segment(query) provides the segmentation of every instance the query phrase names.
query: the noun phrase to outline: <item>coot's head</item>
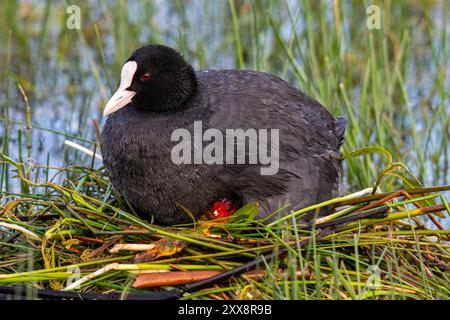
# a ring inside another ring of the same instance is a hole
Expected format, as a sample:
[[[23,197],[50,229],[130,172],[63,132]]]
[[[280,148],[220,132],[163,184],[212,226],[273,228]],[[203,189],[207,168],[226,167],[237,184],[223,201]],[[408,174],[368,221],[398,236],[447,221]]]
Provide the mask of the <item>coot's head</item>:
[[[175,50],[163,45],[149,45],[136,50],[124,64],[121,73],[121,78],[119,88],[113,96],[109,100],[104,110],[104,116],[109,115],[126,106],[132,102],[133,104],[148,110],[159,112],[179,110],[182,109],[184,104],[188,100],[194,95],[196,88],[196,80],[195,73],[191,65],[185,61],[181,55]]]

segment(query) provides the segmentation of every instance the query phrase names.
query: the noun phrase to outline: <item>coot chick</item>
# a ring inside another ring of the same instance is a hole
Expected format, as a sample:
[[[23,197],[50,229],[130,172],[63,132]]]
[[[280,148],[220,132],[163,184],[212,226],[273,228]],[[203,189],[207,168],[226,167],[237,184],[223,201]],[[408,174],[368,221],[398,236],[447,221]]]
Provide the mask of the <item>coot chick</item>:
[[[108,174],[114,187],[142,218],[162,224],[171,225],[193,221],[185,208],[197,216],[207,213],[213,203],[225,197],[239,201],[242,205],[255,202],[260,203],[260,212],[256,218],[268,217],[276,210],[278,215],[332,198],[338,194],[340,164],[339,149],[342,144],[346,121],[342,118],[335,119],[322,105],[278,77],[267,73],[241,70],[226,70],[195,72],[190,64],[175,50],[163,45],[149,45],[136,50],[122,67],[120,87],[105,106],[104,114],[107,118],[102,131],[102,151]],[[215,129],[214,133],[224,134],[222,142],[211,155],[228,155],[226,147],[238,147],[244,145],[244,162],[238,151],[222,161],[202,161],[201,151],[205,152],[209,142],[220,139],[220,135],[196,140],[194,128],[197,124],[204,134],[209,129]],[[179,152],[182,159],[195,159],[191,162],[174,160],[173,156],[183,134],[176,135],[180,140],[173,141],[178,128],[194,137],[192,147]],[[241,129],[249,135],[242,140],[226,138],[227,129]],[[267,159],[261,157],[258,147],[271,154],[276,163],[271,172],[264,172],[268,167]],[[265,139],[261,134],[276,129],[278,134]],[[256,131],[257,144],[250,141]],[[310,214],[303,219],[312,219]]]
[[[217,201],[211,206],[211,210],[209,212],[209,217],[214,220],[217,219],[223,219],[223,220],[227,219],[237,210],[239,206],[239,202],[235,199],[231,199],[227,197],[226,197]]]

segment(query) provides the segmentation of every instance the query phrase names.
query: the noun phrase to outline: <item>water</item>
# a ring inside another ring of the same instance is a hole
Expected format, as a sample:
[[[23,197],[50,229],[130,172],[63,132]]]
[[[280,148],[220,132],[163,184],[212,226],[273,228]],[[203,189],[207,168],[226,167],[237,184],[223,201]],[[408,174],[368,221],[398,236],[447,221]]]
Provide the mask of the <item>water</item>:
[[[51,6],[47,23],[42,27],[46,11],[45,3],[40,1],[19,1],[18,16],[26,22],[19,21],[11,37],[12,49],[10,64],[6,65],[8,35],[6,29],[2,29],[1,46],[2,76],[9,70],[10,78],[1,80],[0,101],[4,109],[8,103],[8,119],[22,123],[25,119],[24,103],[17,89],[16,81],[22,82],[30,100],[32,111],[32,158],[36,163],[57,166],[89,163],[91,159],[83,154],[64,146],[65,136],[37,128],[48,128],[91,140],[94,136],[94,129],[91,123],[92,119],[102,120],[102,109],[117,84],[121,64],[137,46],[151,42],[161,42],[180,49],[193,64],[196,69],[218,69],[237,68],[233,30],[227,1],[152,1],[150,5],[139,2],[127,3],[120,1],[91,1],[78,3],[83,12],[81,32],[65,29],[65,6],[58,2]],[[424,150],[428,174],[423,177],[425,184],[449,184],[447,173],[448,154],[441,151],[447,149],[439,145],[449,133],[448,123],[439,120],[448,113],[450,104],[447,96],[438,93],[450,90],[448,76],[442,83],[443,88],[425,98],[431,91],[436,90],[434,78],[443,70],[450,70],[447,47],[443,46],[446,42],[436,37],[428,48],[416,48],[417,57],[408,60],[405,84],[412,110],[412,119],[418,130],[425,133],[417,147],[411,138],[405,135],[405,160],[413,171],[419,171],[415,148]],[[263,70],[277,74],[297,85],[298,81],[282,55],[281,49],[273,49],[276,38],[273,31],[261,32],[256,39],[245,40],[252,27],[252,23],[245,23],[241,35],[247,45],[259,41],[259,50],[253,45],[244,47],[244,56],[254,57],[247,60],[247,68]],[[306,31],[306,21],[300,17],[305,9],[298,1],[281,2],[262,2],[279,20],[281,35],[288,40],[292,39],[293,33],[287,10],[289,8],[299,34]],[[443,11],[442,4],[430,10],[427,17],[437,30],[445,29],[450,32],[450,24]],[[9,155],[18,159],[18,128],[25,130],[23,125],[12,124],[10,128]],[[236,1],[236,7],[242,20],[249,19],[253,9],[247,2]],[[334,15],[331,3],[324,2],[321,9],[325,14],[322,18],[333,23]],[[105,66],[103,66],[95,26],[99,27],[100,36],[105,55]],[[352,99],[357,109],[360,89],[355,83]],[[347,38],[353,31],[348,23],[342,25]],[[413,8],[410,14],[413,19],[424,19]],[[307,63],[298,56],[297,61],[300,67],[307,67]],[[423,115],[431,110],[432,105],[437,119],[433,125],[433,114]],[[411,38],[419,43],[420,30]],[[91,148],[92,144],[71,139]],[[3,124],[0,128],[1,135],[6,134]],[[341,51],[345,51],[347,44],[344,40]],[[419,65],[417,60],[430,61]],[[409,117],[405,113],[397,117]],[[344,9],[352,3],[346,2]],[[307,48],[300,48],[303,53]]]

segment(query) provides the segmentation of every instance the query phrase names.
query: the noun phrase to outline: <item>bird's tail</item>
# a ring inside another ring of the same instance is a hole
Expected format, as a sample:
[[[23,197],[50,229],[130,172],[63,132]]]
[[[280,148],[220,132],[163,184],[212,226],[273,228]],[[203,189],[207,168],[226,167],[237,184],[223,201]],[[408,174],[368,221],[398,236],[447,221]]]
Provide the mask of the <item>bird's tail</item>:
[[[336,136],[339,140],[339,146],[341,146],[342,145],[344,141],[344,137],[347,121],[345,117],[340,116],[335,119],[335,125],[334,132]]]

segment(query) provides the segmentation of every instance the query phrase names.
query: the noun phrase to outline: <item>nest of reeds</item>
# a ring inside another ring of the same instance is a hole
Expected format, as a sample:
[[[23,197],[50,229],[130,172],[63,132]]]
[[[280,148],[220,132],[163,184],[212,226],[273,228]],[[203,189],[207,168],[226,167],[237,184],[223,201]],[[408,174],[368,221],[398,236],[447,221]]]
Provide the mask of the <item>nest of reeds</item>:
[[[100,299],[166,298],[197,299],[448,299],[450,295],[450,228],[441,221],[450,214],[450,208],[442,192],[450,190],[450,186],[425,188],[409,175],[407,168],[389,159],[374,187],[305,208],[267,225],[253,219],[258,209],[257,204],[250,204],[240,209],[227,221],[198,221],[190,225],[165,228],[141,220],[124,204],[120,202],[104,172],[88,167],[73,167],[61,169],[69,177],[59,184],[32,178],[32,171],[36,169],[2,155],[2,159],[15,173],[23,192],[19,194],[3,194],[0,210],[0,291],[36,297]],[[299,224],[297,217],[325,206],[334,208],[329,215],[314,220],[308,224]],[[387,175],[400,177],[406,188],[381,193],[382,179]],[[221,281],[208,281],[222,276]]]

